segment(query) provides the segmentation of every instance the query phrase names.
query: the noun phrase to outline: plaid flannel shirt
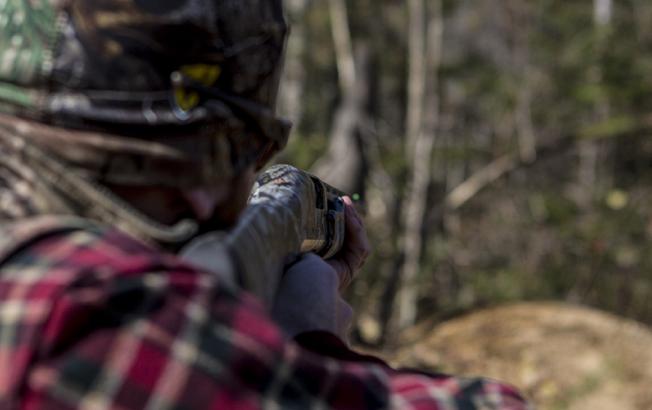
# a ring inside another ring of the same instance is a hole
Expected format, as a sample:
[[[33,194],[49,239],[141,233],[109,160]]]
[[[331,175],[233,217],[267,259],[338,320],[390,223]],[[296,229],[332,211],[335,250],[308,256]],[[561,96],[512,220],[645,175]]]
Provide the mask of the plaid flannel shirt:
[[[0,240],[0,400],[0,409],[258,409],[389,408],[412,409],[526,409],[523,399],[509,386],[482,379],[464,379],[393,370],[378,360],[355,354],[343,346],[305,348],[285,338],[256,300],[244,292],[238,293],[221,287],[214,275],[196,270],[171,255],[160,252],[114,230],[90,227],[77,222],[53,230],[58,223],[45,217],[34,222],[13,224],[13,228],[3,230]]]

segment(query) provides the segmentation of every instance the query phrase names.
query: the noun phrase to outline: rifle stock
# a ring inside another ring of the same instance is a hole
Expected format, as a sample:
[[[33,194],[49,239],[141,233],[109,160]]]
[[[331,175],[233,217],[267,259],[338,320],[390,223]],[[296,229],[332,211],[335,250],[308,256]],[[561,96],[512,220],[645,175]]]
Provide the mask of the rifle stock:
[[[187,261],[219,274],[228,282],[235,282],[261,299],[267,307],[271,306],[285,266],[295,260],[303,253],[314,252],[327,259],[335,255],[343,246],[345,229],[343,193],[325,183],[314,176],[288,165],[275,165],[261,174],[254,186],[247,207],[236,225],[231,231],[207,234],[195,239],[182,250],[181,254]]]

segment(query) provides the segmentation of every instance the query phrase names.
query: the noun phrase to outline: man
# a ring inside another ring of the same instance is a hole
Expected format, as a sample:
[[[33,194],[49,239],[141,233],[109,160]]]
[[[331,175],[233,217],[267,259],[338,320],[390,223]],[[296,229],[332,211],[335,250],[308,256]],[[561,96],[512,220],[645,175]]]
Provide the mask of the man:
[[[347,202],[347,243],[339,256],[328,263],[311,254],[287,270],[271,310],[237,286],[226,286],[218,272],[206,272],[177,258],[174,253],[200,234],[233,225],[243,207],[257,169],[285,143],[288,127],[272,114],[286,29],[279,0],[0,0],[0,258],[0,409],[188,409],[239,408],[526,408],[522,399],[510,387],[480,379],[463,379],[393,370],[377,359],[353,353],[335,334],[342,334],[349,314],[340,302],[338,278],[359,268],[368,250],[363,226]]]

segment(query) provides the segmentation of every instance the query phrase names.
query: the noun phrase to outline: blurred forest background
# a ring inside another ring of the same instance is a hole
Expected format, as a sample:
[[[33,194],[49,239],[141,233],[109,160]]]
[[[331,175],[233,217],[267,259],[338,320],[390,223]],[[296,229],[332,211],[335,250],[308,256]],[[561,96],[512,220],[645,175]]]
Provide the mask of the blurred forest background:
[[[520,301],[556,301],[601,309],[634,326],[652,325],[652,49],[652,2],[645,0],[501,0],[331,0],[325,1],[285,0],[292,27],[279,109],[295,123],[294,136],[280,160],[309,169],[335,186],[360,196],[374,252],[349,294],[358,313],[354,335],[357,343],[390,349],[400,346],[402,331],[419,322],[434,325],[480,309]],[[630,408],[652,408],[652,399],[647,395]]]

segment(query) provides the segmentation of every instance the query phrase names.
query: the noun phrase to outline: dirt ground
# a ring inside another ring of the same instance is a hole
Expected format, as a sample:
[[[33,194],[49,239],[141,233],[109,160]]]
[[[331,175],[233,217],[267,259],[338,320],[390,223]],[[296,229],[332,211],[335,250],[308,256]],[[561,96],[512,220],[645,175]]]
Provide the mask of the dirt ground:
[[[517,386],[540,410],[652,410],[652,331],[643,325],[592,309],[557,303],[524,303],[485,310],[433,327],[423,323],[403,335],[400,348],[385,356],[395,365],[423,368],[461,375],[481,375],[505,381]]]

